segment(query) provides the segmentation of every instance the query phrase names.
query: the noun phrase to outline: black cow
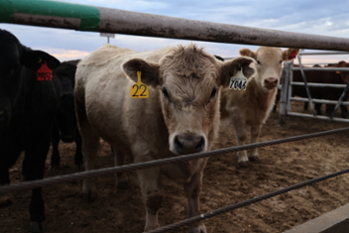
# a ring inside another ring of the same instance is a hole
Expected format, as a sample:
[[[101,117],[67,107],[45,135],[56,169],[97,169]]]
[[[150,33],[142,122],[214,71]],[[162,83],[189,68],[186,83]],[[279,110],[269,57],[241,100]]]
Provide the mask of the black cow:
[[[59,89],[59,83],[54,79],[50,81],[52,73],[48,70],[44,71],[42,69],[46,67],[53,69],[59,66],[60,62],[55,58],[42,51],[32,50],[22,45],[16,37],[7,31],[0,29],[0,136],[0,185],[9,184],[9,168],[14,165],[21,152],[25,152],[23,164],[22,174],[26,181],[39,179],[43,178],[46,157],[49,149],[52,127],[56,113],[58,103]],[[32,195],[29,208],[30,216],[30,231],[35,232],[43,231],[41,223],[45,220],[44,205],[41,192],[41,188],[32,189]]]
[[[79,169],[83,163],[83,158],[81,150],[82,142],[80,134],[78,129],[77,124],[75,113],[74,98],[74,87],[76,66],[79,60],[72,61],[62,62],[60,66],[55,70],[55,76],[59,79],[61,86],[61,95],[59,101],[55,127],[54,126],[52,137],[52,146],[51,167],[58,167],[60,164],[60,157],[58,147],[60,139],[64,142],[69,143],[75,141],[76,145],[76,150],[74,160],[75,160],[75,164]]]

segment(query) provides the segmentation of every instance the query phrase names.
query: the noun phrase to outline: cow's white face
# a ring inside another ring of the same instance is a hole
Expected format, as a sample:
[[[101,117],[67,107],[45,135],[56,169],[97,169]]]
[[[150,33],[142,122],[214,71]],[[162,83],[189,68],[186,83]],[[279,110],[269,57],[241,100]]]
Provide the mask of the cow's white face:
[[[173,50],[172,54],[163,57],[158,65],[134,58],[123,65],[126,74],[136,82],[135,71],[142,69],[142,81],[154,87],[160,86],[159,98],[161,100],[162,112],[169,134],[169,148],[171,152],[180,155],[206,151],[210,149],[218,131],[219,121],[220,116],[219,111],[219,103],[221,86],[228,86],[230,77],[235,75],[239,67],[243,67],[246,76],[250,77],[255,71],[248,66],[255,61],[248,58],[240,58],[224,63],[219,62],[213,57],[194,45],[185,47],[181,46]]]
[[[294,58],[298,53],[300,49],[288,49],[283,51],[279,48],[271,47],[259,47],[256,52],[254,52],[248,49],[241,49],[240,54],[244,56],[248,56],[253,58],[258,62],[256,67],[258,75],[256,75],[256,78],[262,88],[266,91],[275,90],[280,82],[282,70],[282,62],[290,60]]]

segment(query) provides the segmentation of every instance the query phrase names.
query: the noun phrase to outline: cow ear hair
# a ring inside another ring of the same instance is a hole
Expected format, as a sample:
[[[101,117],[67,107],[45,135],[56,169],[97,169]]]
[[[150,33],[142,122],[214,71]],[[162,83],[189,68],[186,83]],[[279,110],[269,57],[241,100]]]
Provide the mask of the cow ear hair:
[[[221,68],[221,85],[225,87],[227,87],[229,84],[231,77],[235,76],[238,71],[242,68],[244,76],[247,78],[251,78],[251,77],[256,71],[255,67],[257,62],[253,59],[249,57],[238,57],[234,59],[229,61],[224,62]]]
[[[51,69],[55,69],[56,68],[60,65],[60,61],[58,60],[54,57],[45,52],[38,50],[32,50],[23,46],[23,55],[21,61],[22,65],[26,66],[26,67],[35,71],[37,71],[41,66],[44,60],[45,61],[46,61],[47,66]]]
[[[257,59],[257,57],[256,53],[247,48],[243,48],[242,50],[241,48],[239,52],[241,56],[245,56],[250,57],[254,59]]]
[[[290,48],[285,50],[282,52],[282,57],[283,61],[289,61],[295,59],[293,58],[297,58],[296,57],[300,51],[300,49],[294,48]]]
[[[159,65],[155,63],[145,61],[141,59],[135,58],[130,60],[129,60],[123,64],[123,68],[125,73],[129,78],[135,82],[139,81],[138,80],[137,71],[141,71],[141,81],[146,84],[155,87],[161,84],[159,76]]]

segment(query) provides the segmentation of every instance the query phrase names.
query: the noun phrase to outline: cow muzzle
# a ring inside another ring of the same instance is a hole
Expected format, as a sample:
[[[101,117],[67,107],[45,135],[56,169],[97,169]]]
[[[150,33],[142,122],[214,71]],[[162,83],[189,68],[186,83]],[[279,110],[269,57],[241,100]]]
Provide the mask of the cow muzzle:
[[[270,78],[266,78],[264,81],[264,86],[269,90],[276,88],[278,84],[278,79],[273,77],[268,77]]]
[[[180,155],[203,152],[207,150],[207,141],[205,136],[198,134],[188,133],[184,133],[186,134],[178,134],[174,136],[171,143],[170,144],[170,150],[174,153]]]

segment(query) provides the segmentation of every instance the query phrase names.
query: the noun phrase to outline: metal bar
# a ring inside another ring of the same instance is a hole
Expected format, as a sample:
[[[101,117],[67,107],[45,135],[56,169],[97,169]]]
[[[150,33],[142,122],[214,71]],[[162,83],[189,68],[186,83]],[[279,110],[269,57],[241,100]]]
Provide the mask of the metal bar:
[[[343,91],[338,101],[331,114],[330,117],[331,121],[333,119],[334,115],[338,108],[342,103],[342,101],[346,93],[348,92],[349,88],[349,82],[348,82],[345,89]]]
[[[327,83],[329,84],[318,83],[314,83],[310,82],[312,83],[307,83],[309,87],[324,87],[339,88],[343,88],[343,90],[346,86],[346,84],[333,84]],[[303,86],[306,84],[303,82],[291,82],[291,85],[298,86]]]
[[[289,62],[288,62],[283,65],[285,65],[285,69],[283,69],[283,74],[284,74],[281,80],[282,84],[281,87],[280,106],[279,124],[281,125],[285,124],[285,121],[287,113],[287,99],[288,93],[289,79],[289,75],[291,63]]]
[[[291,116],[296,116],[300,117],[313,118],[323,120],[330,120],[330,118],[325,116],[318,116],[318,114],[315,118],[313,115],[309,114],[305,114],[293,112],[288,112],[288,115]],[[339,118],[334,117],[332,120],[332,121],[341,122],[347,122],[348,124],[349,120],[349,119]]]
[[[310,106],[314,116],[316,116],[317,113],[316,113],[312,99],[310,91],[308,85],[304,70],[303,71],[303,67],[301,62],[301,58],[302,57],[298,56],[298,60],[301,73],[304,83],[304,84],[306,91],[307,95],[309,99]]]
[[[322,67],[324,68],[318,67],[303,67],[303,70],[306,71],[328,71],[326,72],[333,71],[349,71],[349,68],[334,68]],[[301,70],[301,68],[299,67],[293,67],[292,70],[295,71]]]
[[[301,52],[297,55],[302,55],[300,56],[307,55],[338,55],[349,54],[348,52],[339,51],[335,52],[327,52],[323,51],[325,52]]]
[[[331,100],[326,100],[316,99],[312,99],[314,103],[331,104],[337,104],[338,102],[339,101]],[[310,100],[306,98],[293,97],[290,98],[291,101],[307,102]],[[349,106],[349,102],[347,101],[342,101],[340,105],[342,105]]]
[[[144,36],[205,41],[240,44],[262,45],[270,46],[300,48],[341,51],[349,51],[349,39],[307,34],[241,26],[229,24],[225,24],[171,17],[159,15],[140,13],[128,11],[74,4],[69,4],[68,8],[66,3],[42,0],[40,1],[29,0],[25,1],[7,0],[0,2],[0,22],[18,24],[71,29],[87,31],[94,31],[115,33]],[[84,11],[80,12],[83,7],[87,10],[92,10],[90,15]],[[59,13],[50,14],[56,12],[56,8],[59,9]],[[90,20],[87,16],[91,16],[94,20]],[[72,7],[76,8],[72,11]]]

